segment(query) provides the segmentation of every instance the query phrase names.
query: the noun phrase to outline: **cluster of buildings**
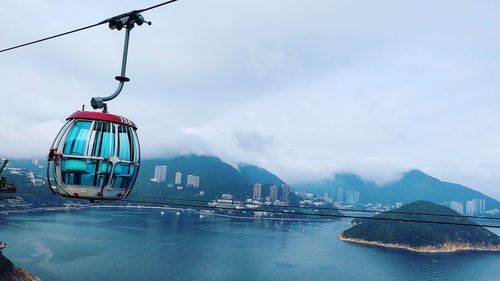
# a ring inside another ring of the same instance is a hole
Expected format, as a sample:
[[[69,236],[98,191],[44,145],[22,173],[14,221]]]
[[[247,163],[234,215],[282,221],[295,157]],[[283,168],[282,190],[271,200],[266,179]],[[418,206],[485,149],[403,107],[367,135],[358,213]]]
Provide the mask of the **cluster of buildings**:
[[[483,199],[471,199],[473,200],[468,200],[464,202],[458,201],[451,201],[449,207],[459,213],[463,215],[471,215],[484,214],[486,213],[486,209],[485,200]]]
[[[168,167],[165,165],[155,166],[155,172],[154,176],[151,180],[151,181],[156,182],[165,182],[166,180]]]
[[[151,180],[151,181],[156,182],[166,182],[167,180],[167,173],[168,169],[167,165],[161,165],[155,167],[155,172],[154,176]],[[200,177],[195,175],[187,175],[186,180],[186,186],[189,187],[199,188],[200,186]],[[175,173],[174,184],[179,188],[177,189],[181,189],[183,182],[183,176],[181,172],[178,171]]]
[[[34,173],[22,168],[7,168],[6,171],[10,174],[15,175],[26,176],[31,183],[35,186],[41,186],[45,184],[46,182],[42,176],[35,176]]]
[[[353,190],[344,191],[343,188],[339,187],[336,191],[331,193],[331,194],[326,191],[323,197],[324,202],[332,204],[336,203],[337,204],[344,204],[353,205],[357,204],[360,200],[360,192],[358,191],[351,191]]]
[[[33,160],[32,158],[32,164],[38,167],[39,168],[43,168],[43,164],[42,166],[39,160],[39,159],[34,158]]]
[[[259,183],[255,183],[253,189],[253,194],[252,199],[257,201],[261,201],[265,199],[272,202],[279,201],[287,203],[289,202],[290,187],[287,183],[282,184],[281,196],[279,196],[278,187],[274,184],[270,186],[269,191],[269,196],[265,198],[262,195],[262,185]]]

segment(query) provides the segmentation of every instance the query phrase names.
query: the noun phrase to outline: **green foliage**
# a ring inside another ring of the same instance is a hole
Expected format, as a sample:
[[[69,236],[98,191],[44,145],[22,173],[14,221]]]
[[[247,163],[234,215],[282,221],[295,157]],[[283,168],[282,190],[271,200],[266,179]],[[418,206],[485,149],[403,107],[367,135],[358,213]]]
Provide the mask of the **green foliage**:
[[[360,219],[353,222],[358,224],[343,232],[344,237],[389,243],[405,244],[413,247],[428,246],[426,245],[438,246],[448,242],[451,243],[470,243],[474,245],[500,245],[500,238],[485,228],[468,226],[447,225],[420,223],[367,220]],[[446,207],[425,201],[416,201],[395,210],[401,212],[422,213],[426,213],[450,215],[456,215],[460,217],[442,217],[419,215],[414,215],[387,213],[377,215],[376,217],[399,219],[430,220],[435,221],[463,223],[473,223],[469,219]]]
[[[260,167],[249,164],[239,164],[238,169],[239,171],[248,183],[256,183],[258,182],[262,184],[274,184],[280,186],[285,182],[275,175],[264,169]]]
[[[278,193],[282,192],[280,182],[283,183],[279,178],[266,170],[256,166],[245,165],[244,172],[239,171],[230,165],[222,161],[218,158],[210,156],[188,155],[165,159],[142,160],[141,166],[139,175],[136,186],[131,196],[158,196],[170,198],[185,199],[211,200],[225,193],[231,193],[237,199],[251,198],[253,191],[253,184],[256,182],[267,183],[271,178],[273,183],[279,186]],[[154,171],[156,165],[168,165],[167,181],[162,183],[152,182],[150,179],[154,177]],[[200,177],[200,188],[186,187],[186,178],[189,173]],[[173,185],[176,171],[182,172],[182,183],[183,189],[179,190]],[[269,194],[269,184],[263,185],[263,197]],[[294,193],[290,192],[290,198],[292,201],[297,199]],[[204,192],[203,196],[198,195],[200,191]]]

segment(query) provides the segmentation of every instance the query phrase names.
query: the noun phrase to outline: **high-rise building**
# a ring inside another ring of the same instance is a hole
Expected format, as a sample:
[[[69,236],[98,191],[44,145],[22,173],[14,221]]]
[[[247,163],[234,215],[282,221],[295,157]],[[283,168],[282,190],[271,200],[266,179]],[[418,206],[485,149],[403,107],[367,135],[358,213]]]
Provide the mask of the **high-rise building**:
[[[192,175],[187,175],[186,186],[190,187],[191,185],[191,188],[194,184],[194,177],[196,176]]]
[[[275,201],[278,200],[278,189],[276,185],[271,185],[270,188],[270,199],[271,201]]]
[[[199,187],[200,177],[198,176],[192,175],[188,175],[187,177],[187,181],[186,186],[188,186],[197,188]]]
[[[483,199],[473,199],[474,203],[475,201],[476,208],[476,212],[479,214],[484,214],[486,211],[485,204],[485,200]]]
[[[343,203],[343,190],[341,187],[337,189],[336,196],[336,202],[341,203]]]
[[[166,181],[167,171],[167,167],[166,165],[162,165],[160,166],[156,166],[155,169],[155,173],[154,178],[151,179],[151,181],[158,182],[164,182]]]
[[[288,184],[284,183],[282,186],[282,201],[288,203],[289,201],[289,196],[290,188]]]
[[[458,213],[463,215],[464,213],[464,207],[462,203],[463,202],[455,201],[451,201],[450,204],[450,208]]]
[[[253,199],[256,200],[261,200],[261,195],[262,187],[260,183],[255,183],[253,189]]]
[[[472,215],[476,214],[477,210],[476,202],[472,200],[468,200],[467,202],[466,200],[466,210],[465,214],[468,215]]]
[[[346,202],[349,204],[355,204],[359,202],[360,191],[347,191],[345,192],[346,196]]]
[[[331,203],[331,199],[328,193],[329,192],[325,192],[323,198],[323,200],[327,203]]]
[[[174,183],[177,185],[180,185],[182,182],[182,174],[179,170],[178,173],[177,171],[175,175],[175,179]]]

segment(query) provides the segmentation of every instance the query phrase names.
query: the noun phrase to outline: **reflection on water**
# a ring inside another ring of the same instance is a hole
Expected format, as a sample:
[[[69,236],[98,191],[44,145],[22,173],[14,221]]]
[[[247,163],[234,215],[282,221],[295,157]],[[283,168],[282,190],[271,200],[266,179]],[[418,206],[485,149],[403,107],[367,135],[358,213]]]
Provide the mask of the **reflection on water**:
[[[9,244],[6,254],[10,259],[46,280],[253,280],[468,280],[492,280],[492,276],[500,276],[500,254],[467,252],[451,254],[422,254],[349,244],[337,240],[338,233],[350,226],[346,221],[326,222],[287,222],[207,217],[200,219],[198,215],[180,214],[168,211],[162,216],[159,210],[112,210],[90,209],[85,211],[19,215],[0,218],[0,240],[5,241]]]

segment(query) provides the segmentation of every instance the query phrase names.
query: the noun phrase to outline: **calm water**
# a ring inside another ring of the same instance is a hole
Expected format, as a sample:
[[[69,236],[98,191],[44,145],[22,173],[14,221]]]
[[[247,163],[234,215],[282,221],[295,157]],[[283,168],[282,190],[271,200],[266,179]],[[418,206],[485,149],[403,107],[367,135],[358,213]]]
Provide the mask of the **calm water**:
[[[337,240],[338,233],[349,226],[349,222],[303,223],[282,223],[271,221],[257,221],[220,218],[200,218],[194,215],[182,214],[178,216],[171,212],[161,215],[159,210],[107,210],[92,209],[82,211],[20,215],[0,217],[0,240],[8,242],[10,248],[4,252],[12,261],[46,280],[285,280],[494,280],[500,280],[500,254],[488,253],[469,253],[424,255],[348,244]]]

